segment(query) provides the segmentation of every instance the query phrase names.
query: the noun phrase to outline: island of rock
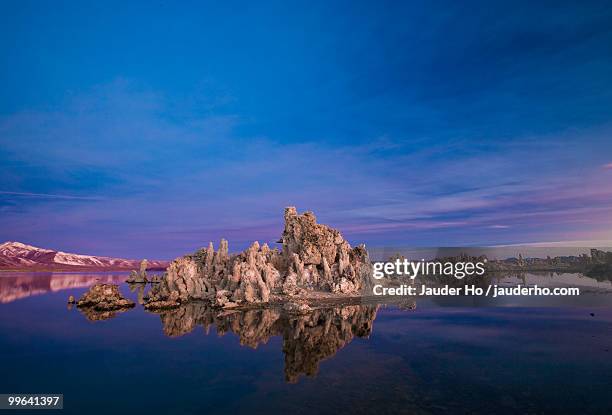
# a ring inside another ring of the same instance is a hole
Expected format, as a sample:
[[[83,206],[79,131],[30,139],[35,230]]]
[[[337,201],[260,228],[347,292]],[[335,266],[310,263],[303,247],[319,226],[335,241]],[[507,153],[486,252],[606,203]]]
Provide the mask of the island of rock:
[[[285,227],[280,240],[283,249],[272,249],[266,244],[255,242],[241,254],[229,254],[227,241],[222,239],[216,252],[211,242],[207,248],[174,260],[169,266],[161,283],[151,288],[144,306],[151,310],[175,307],[180,304],[195,300],[209,301],[215,306],[227,308],[276,302],[296,301],[315,298],[359,296],[362,290],[370,284],[371,264],[364,244],[352,248],[337,230],[317,222],[315,215],[311,211],[299,215],[295,207],[287,207],[284,215]]]
[[[136,306],[134,302],[122,296],[119,290],[118,284],[108,284],[100,283],[92,286],[76,303],[77,307],[83,312],[88,319],[93,321],[100,320],[105,320],[114,317],[116,313],[125,311]],[[74,302],[74,297],[69,298],[69,304]]]

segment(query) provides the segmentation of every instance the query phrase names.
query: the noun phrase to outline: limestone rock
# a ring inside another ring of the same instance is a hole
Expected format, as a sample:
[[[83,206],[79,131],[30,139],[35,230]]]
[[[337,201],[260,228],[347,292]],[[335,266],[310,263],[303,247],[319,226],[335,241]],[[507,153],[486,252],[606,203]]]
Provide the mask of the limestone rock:
[[[178,258],[171,263],[160,284],[152,289],[152,301],[167,301],[171,294],[175,294],[179,303],[196,300],[206,300],[219,307],[227,307],[228,302],[234,305],[264,304],[282,297],[307,297],[309,292],[320,291],[348,295],[359,295],[362,289],[369,285],[372,267],[365,246],[351,247],[338,230],[317,223],[316,218],[312,212],[298,214],[294,206],[285,209],[285,227],[281,238],[282,250],[270,249],[267,244],[254,243],[242,253],[230,255],[227,241],[222,239],[216,252],[212,243],[193,254]]]
[[[147,281],[142,279],[141,279],[140,275],[135,271],[133,269],[130,273],[129,277],[125,280],[125,282],[130,283],[144,283]]]
[[[311,307],[304,303],[294,302],[288,302],[283,305],[283,310],[289,313],[301,314],[308,313],[313,310],[312,309]]]
[[[96,311],[110,311],[131,308],[135,306],[134,302],[123,297],[120,292],[117,284],[95,284],[78,300],[77,307],[82,308],[90,308]]]
[[[309,264],[320,265],[324,257],[328,263],[333,263],[336,261],[338,245],[343,242],[343,238],[338,231],[325,225],[317,224],[315,215],[309,211],[299,216],[295,207],[289,207],[285,209],[285,229],[281,238],[284,253],[288,256],[293,254],[297,254],[304,264]]]
[[[166,296],[160,295],[155,289],[151,289],[148,294],[144,296],[144,309],[151,311],[164,310],[176,308],[182,304],[179,301],[177,292],[173,292]]]
[[[161,275],[153,275],[149,280],[150,283],[161,283],[164,277]]]
[[[290,296],[297,295],[299,291],[299,288],[297,284],[297,275],[294,271],[290,271],[282,285],[282,292],[285,294]]]
[[[353,283],[349,280],[346,278],[342,277],[339,281],[332,286],[332,292],[337,293],[349,293],[355,291],[355,287]]]
[[[367,252],[363,244],[353,249],[337,230],[317,223],[315,215],[310,211],[300,215],[294,207],[287,207],[285,211],[285,228],[281,238],[283,246],[283,254],[293,271],[297,276],[297,285],[310,289],[347,294],[359,294],[361,290],[369,284],[372,269]]]
[[[145,283],[149,280],[147,278],[147,274],[146,270],[148,265],[148,261],[144,258],[141,262],[139,272],[133,271],[131,271],[130,275],[126,281],[128,283]]]
[[[246,251],[232,258],[232,273],[225,279],[221,283],[221,287],[232,292],[232,301],[239,303],[243,301],[247,303],[265,303],[269,302],[271,291],[280,288],[280,272],[274,267],[273,263],[279,254],[278,250],[271,250],[265,243],[261,248],[258,242],[254,242]]]
[[[166,276],[162,288],[167,290],[168,295],[173,292],[178,293],[178,298],[182,301],[207,299],[213,291],[212,281],[208,278],[203,278],[204,273],[202,268],[203,264],[198,260],[197,256],[186,256],[173,261],[168,268],[166,272]]]

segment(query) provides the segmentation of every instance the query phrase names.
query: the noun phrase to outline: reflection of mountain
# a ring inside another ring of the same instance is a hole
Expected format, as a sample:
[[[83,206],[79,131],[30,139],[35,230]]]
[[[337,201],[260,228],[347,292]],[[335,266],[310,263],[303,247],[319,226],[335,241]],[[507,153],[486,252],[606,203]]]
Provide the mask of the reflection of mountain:
[[[8,303],[19,299],[41,294],[73,288],[87,287],[92,285],[97,282],[112,283],[122,282],[126,275],[69,274],[38,273],[37,274],[17,275],[4,276],[0,277],[0,303]]]
[[[17,242],[7,242],[0,245],[0,269],[54,270],[127,270],[139,268],[140,261],[134,260],[68,253],[35,247]],[[149,261],[148,269],[165,269],[169,263],[163,261]]]
[[[296,382],[301,374],[312,376],[316,375],[320,361],[334,355],[339,350],[352,341],[354,337],[367,337],[371,332],[378,306],[364,306],[360,305],[346,306],[328,309],[318,309],[303,315],[289,315],[275,309],[263,309],[229,313],[222,313],[199,303],[190,303],[172,311],[161,314],[164,333],[171,337],[183,335],[192,331],[196,326],[202,326],[208,333],[212,325],[216,326],[216,332],[222,335],[230,331],[238,335],[241,344],[255,349],[260,343],[266,343],[273,336],[283,336],[283,351],[285,355],[285,375],[288,382]]]

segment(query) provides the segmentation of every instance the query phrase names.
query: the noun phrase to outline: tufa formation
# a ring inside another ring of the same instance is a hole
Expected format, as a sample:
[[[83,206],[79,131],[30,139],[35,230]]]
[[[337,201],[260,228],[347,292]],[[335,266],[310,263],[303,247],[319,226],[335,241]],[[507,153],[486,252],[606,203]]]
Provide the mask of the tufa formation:
[[[366,248],[362,245],[352,248],[337,230],[318,223],[313,212],[298,214],[295,207],[287,207],[284,215],[285,227],[280,240],[283,249],[270,249],[267,244],[254,243],[246,250],[238,254],[229,254],[227,241],[222,239],[216,252],[211,242],[207,248],[174,260],[170,265],[161,283],[152,289],[145,307],[152,310],[175,307],[182,303],[194,300],[207,300],[220,307],[229,308],[247,305],[283,301],[293,298],[308,298],[327,295],[356,296],[370,283],[371,265]]]
[[[118,284],[103,284],[99,283],[92,286],[89,289],[76,303],[77,306],[90,321],[105,320],[114,317],[116,313],[126,311],[135,306],[134,302],[122,296],[119,290]],[[74,300],[73,296],[68,300]]]
[[[101,311],[114,310],[134,307],[135,304],[121,295],[118,285],[114,284],[95,284],[78,300],[77,307],[82,308],[87,308],[91,307]]]
[[[138,272],[134,271],[135,270],[131,271],[130,275],[126,281],[128,283],[147,283],[148,281],[147,274],[146,270],[147,270],[148,263],[147,259],[143,259],[140,264],[140,268]]]

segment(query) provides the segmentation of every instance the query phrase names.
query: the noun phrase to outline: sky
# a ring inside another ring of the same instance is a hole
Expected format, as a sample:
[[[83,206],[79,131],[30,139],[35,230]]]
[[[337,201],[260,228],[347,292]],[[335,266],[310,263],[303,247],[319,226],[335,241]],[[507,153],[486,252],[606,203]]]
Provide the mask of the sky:
[[[556,2],[356,1],[260,2],[0,1],[0,241],[11,240],[63,251],[124,257],[170,259],[226,237],[232,251],[244,249],[252,241],[275,242],[282,231],[284,206],[314,211],[320,221],[338,228],[352,244],[364,242],[368,246],[475,246],[532,243],[587,243],[612,240],[612,5],[608,2]]]

